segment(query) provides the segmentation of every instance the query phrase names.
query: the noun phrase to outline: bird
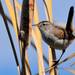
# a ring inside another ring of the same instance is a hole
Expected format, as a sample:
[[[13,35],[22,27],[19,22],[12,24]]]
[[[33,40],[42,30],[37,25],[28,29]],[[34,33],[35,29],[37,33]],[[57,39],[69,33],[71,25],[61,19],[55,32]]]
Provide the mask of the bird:
[[[57,63],[58,65],[58,63],[65,52],[66,48],[70,45],[75,38],[75,31],[73,29],[72,24],[74,12],[74,8],[75,7],[71,6],[69,11],[68,18],[66,25],[66,27],[64,28],[57,25],[49,21],[42,21],[35,25],[32,26],[38,26],[39,29],[41,33],[42,38],[45,42],[47,44],[52,48],[62,50],[62,53],[60,57],[51,67],[55,66]]]

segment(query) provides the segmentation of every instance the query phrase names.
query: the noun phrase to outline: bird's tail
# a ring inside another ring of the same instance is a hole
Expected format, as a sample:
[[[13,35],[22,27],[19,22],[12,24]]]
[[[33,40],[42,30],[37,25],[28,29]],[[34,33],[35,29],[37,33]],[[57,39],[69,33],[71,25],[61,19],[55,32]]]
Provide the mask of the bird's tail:
[[[73,29],[72,28],[72,24],[74,12],[74,8],[75,7],[71,6],[69,11],[68,18],[66,26],[66,31],[69,32],[70,31],[71,33]]]

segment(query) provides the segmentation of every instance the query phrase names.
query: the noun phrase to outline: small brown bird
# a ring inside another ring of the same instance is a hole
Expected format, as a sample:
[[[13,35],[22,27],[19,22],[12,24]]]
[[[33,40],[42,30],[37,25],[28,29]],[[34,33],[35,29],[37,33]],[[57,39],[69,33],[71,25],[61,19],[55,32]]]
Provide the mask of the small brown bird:
[[[58,60],[53,66],[55,66],[60,60],[65,51],[65,50],[71,43],[74,39],[75,37],[75,32],[74,32],[72,27],[72,23],[74,12],[74,8],[73,5],[70,9],[68,18],[66,26],[66,28],[63,28],[56,25],[48,21],[43,21],[37,24],[37,26],[38,26],[41,33],[43,39],[51,48],[58,49],[62,49],[63,53],[62,51],[62,54]]]

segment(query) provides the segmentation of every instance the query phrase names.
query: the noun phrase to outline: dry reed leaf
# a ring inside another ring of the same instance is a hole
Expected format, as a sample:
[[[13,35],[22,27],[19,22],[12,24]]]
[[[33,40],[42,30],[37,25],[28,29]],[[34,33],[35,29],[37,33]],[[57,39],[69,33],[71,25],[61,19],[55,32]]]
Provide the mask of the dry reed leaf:
[[[70,68],[65,68],[63,69],[73,74],[74,75],[75,75],[75,70]]]
[[[61,68],[60,67],[56,69],[60,69],[67,71],[74,75],[75,75],[75,69],[69,68],[65,68],[61,67]]]
[[[15,3],[17,10],[21,11],[22,5],[17,1],[19,0],[15,0]]]
[[[70,60],[71,59],[75,57],[75,53],[72,53],[72,54],[63,60],[58,63],[59,64],[63,63]]]
[[[36,39],[37,37],[36,36],[38,35],[36,33],[34,33],[34,31],[32,33],[33,34],[33,38],[35,42],[35,45],[37,49],[37,57],[38,57],[38,68],[39,68],[39,75],[45,75],[44,71],[43,52],[42,52],[42,48],[41,45],[40,45],[41,43],[40,43],[41,41],[39,41],[39,39]],[[43,73],[42,73],[43,70]],[[36,34],[36,35],[35,35]]]
[[[48,65],[49,65],[49,61],[48,60],[43,53],[43,58],[47,64]],[[31,44],[35,51],[37,52],[35,44],[31,41]]]
[[[46,8],[45,7],[46,16],[47,20],[53,22],[52,19],[53,18],[52,15],[52,0],[43,0],[44,3]],[[48,51],[49,55],[48,53],[49,65],[50,66],[52,66],[54,64],[53,60],[56,60],[55,50],[53,50],[49,47],[51,46],[48,46],[49,50]],[[57,73],[55,68],[51,70],[53,71],[50,72],[50,75],[56,75]],[[47,9],[48,9],[48,10],[47,11]]]
[[[39,74],[40,75],[45,75],[45,73],[44,70],[45,72],[44,67],[43,57],[42,46],[42,41],[40,32],[38,28],[39,27],[35,27],[32,32],[33,40],[34,38],[35,45],[37,49],[38,62]],[[39,17],[38,13],[38,10],[37,5],[35,0],[34,13],[34,23],[38,23],[39,21],[38,15]],[[43,74],[42,72],[43,70]]]
[[[16,14],[18,25],[19,30],[20,28],[20,14],[19,14],[21,11],[22,6],[23,5],[19,4],[18,0],[14,0],[15,4]]]
[[[45,5],[47,7],[45,8],[45,13],[46,13],[47,20],[53,22],[53,17],[52,17],[52,0],[43,0],[44,3]],[[48,8],[46,9],[46,8]],[[46,3],[45,3],[46,2]],[[47,5],[47,6],[46,5]],[[48,9],[48,10],[47,10]]]
[[[18,39],[18,29],[17,28],[15,15],[13,7],[10,1],[11,0],[5,0],[5,2],[9,12],[13,25],[14,29],[15,30],[17,39]]]
[[[45,71],[46,73],[51,70],[55,67],[60,65],[70,60],[75,57],[75,53],[72,53],[72,54],[61,61],[55,66],[47,68],[46,69]]]
[[[73,67],[71,66],[75,66],[75,62],[73,62],[70,66]]]
[[[26,64],[25,62],[26,71],[26,75],[31,75],[31,72],[29,63],[27,50],[26,51],[26,55],[25,53],[26,57],[25,55]]]

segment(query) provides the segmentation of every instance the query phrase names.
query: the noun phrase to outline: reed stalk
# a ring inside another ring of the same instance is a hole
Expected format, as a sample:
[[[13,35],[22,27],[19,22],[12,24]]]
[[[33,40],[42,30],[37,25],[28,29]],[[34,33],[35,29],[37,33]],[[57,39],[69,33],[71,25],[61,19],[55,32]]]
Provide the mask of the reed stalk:
[[[39,75],[45,75],[44,63],[43,58],[42,43],[42,40],[40,32],[38,28],[39,27],[35,27],[32,32],[33,38],[35,42],[35,45],[37,49],[38,62],[38,65]],[[37,5],[35,0],[34,13],[34,22],[36,25],[39,21],[39,17]]]
[[[52,12],[52,0],[42,0],[45,1],[43,2],[47,4],[45,4],[46,6],[46,12],[45,10],[46,13],[46,17],[48,21],[53,22],[52,19],[53,21]],[[57,59],[56,58],[55,49],[51,48],[49,47],[51,46],[48,46],[49,50],[48,51],[49,55],[48,53],[49,65],[50,68],[54,63],[53,61]],[[55,67],[50,71],[50,75],[57,75],[56,67]]]

